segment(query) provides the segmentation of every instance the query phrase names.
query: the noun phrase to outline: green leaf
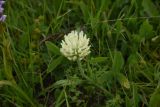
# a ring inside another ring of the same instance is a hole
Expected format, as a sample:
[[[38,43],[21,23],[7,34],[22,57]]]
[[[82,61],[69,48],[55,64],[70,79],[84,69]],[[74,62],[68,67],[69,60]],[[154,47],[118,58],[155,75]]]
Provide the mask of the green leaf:
[[[139,35],[141,39],[145,39],[145,38],[149,39],[149,38],[153,37],[153,26],[149,24],[148,20],[145,20],[140,27],[139,33],[138,37]]]
[[[90,62],[93,63],[99,63],[104,62],[109,58],[105,57],[94,57],[96,58],[91,58]]]
[[[64,91],[61,91],[61,92],[58,97],[55,98],[57,98],[55,102],[55,107],[60,107],[63,103],[65,101],[64,96]]]
[[[153,94],[151,96],[149,104],[149,107],[159,107],[160,105],[160,87],[158,88],[157,88]]]
[[[114,76],[112,71],[105,71],[102,75],[97,78],[99,79],[97,79],[99,84],[101,84],[105,86],[108,85],[105,83],[108,83],[112,81]]]
[[[124,60],[122,55],[121,52],[117,51],[116,50],[114,57],[112,69],[112,71],[116,72],[120,72],[120,71],[122,68],[124,64]]]
[[[139,60],[137,55],[134,53],[130,54],[131,55],[127,58],[129,59],[127,60],[130,65],[134,65],[137,64]]]
[[[60,50],[55,44],[49,41],[46,41],[45,43],[47,47],[48,51],[51,55],[61,55]]]
[[[83,1],[79,2],[79,5],[82,12],[83,13],[83,17],[86,22],[88,21],[90,15],[88,14],[90,13],[89,10],[88,6],[83,2],[81,2]]]
[[[61,65],[61,63],[64,58],[63,56],[60,56],[56,59],[52,59],[49,65],[48,64],[47,72],[49,73],[55,69],[60,63]]]
[[[80,78],[73,78],[71,79],[66,79],[57,81],[53,84],[46,88],[41,94],[43,94],[50,91],[54,90],[54,89],[66,86],[70,86],[71,85],[75,86],[80,84],[87,83],[87,81],[79,79]]]
[[[133,103],[133,107],[138,107],[139,99],[140,101],[139,96],[137,86],[133,84],[133,90],[132,88],[133,92],[133,100],[132,98]]]
[[[123,27],[123,23],[122,22],[118,20],[116,23],[116,29],[117,33],[120,33],[122,31]]]
[[[158,16],[159,14],[158,10],[154,4],[153,5],[153,1],[149,0],[143,0],[142,5],[143,7],[145,12],[150,16]]]
[[[132,103],[128,96],[125,96],[125,102],[126,106],[124,107],[132,107]]]
[[[36,107],[35,103],[23,90],[14,83],[10,82],[11,81],[1,80],[0,83],[0,88],[3,86],[10,86],[13,90],[14,88],[14,94],[16,92],[20,94],[22,96],[20,97],[24,99],[22,100],[29,102],[27,103],[31,104],[32,107]]]
[[[75,79],[71,80],[67,79],[65,80],[60,80],[55,83],[54,84],[54,88],[62,87],[63,86],[76,85],[81,84],[83,81],[79,79]]]
[[[118,82],[124,87],[128,89],[130,88],[130,85],[128,80],[123,74],[119,73],[117,75]]]

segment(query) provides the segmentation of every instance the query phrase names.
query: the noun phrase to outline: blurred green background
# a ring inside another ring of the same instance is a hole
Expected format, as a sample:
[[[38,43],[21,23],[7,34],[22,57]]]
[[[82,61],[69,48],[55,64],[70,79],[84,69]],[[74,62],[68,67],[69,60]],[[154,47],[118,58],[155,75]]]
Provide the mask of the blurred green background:
[[[0,24],[0,97],[0,107],[159,107],[160,103],[160,19],[160,0],[6,0],[4,7],[4,14],[8,15],[5,22]],[[73,30],[83,30],[90,39],[91,49],[91,54],[79,64],[75,62],[69,61],[60,54],[59,50],[61,41],[64,35]],[[80,74],[80,70],[84,72],[85,76]]]

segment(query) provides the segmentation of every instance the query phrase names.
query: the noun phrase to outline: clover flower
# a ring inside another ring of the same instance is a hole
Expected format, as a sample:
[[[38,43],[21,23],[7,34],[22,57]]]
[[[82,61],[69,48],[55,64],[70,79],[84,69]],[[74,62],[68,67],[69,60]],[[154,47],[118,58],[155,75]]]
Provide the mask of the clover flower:
[[[86,34],[83,33],[83,31],[77,32],[79,31],[71,31],[69,34],[64,36],[64,40],[62,40],[61,44],[62,48],[60,50],[61,53],[70,60],[74,61],[79,60],[81,60],[90,53],[89,37],[88,39],[86,35]]]
[[[0,22],[4,22],[6,18],[6,15],[3,15],[3,10],[4,12],[3,4],[6,2],[2,0],[0,0]]]

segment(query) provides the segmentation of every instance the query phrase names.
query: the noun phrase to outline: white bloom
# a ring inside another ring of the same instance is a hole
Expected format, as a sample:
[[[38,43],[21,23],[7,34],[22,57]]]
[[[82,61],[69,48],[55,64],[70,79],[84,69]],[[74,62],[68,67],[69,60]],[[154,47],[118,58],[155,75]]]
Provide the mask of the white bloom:
[[[84,31],[79,32],[75,31],[70,31],[72,32],[67,35],[64,35],[64,40],[62,40],[61,46],[63,47],[60,50],[61,53],[70,60],[74,61],[78,59],[81,60],[90,53],[89,37],[88,39],[86,36],[87,35],[82,32]]]

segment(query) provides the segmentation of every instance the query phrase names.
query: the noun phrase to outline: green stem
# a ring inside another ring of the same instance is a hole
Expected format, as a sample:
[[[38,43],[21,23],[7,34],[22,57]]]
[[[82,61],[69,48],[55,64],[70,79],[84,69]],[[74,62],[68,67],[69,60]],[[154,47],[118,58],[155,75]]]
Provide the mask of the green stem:
[[[5,54],[4,49],[2,49],[3,53],[3,57],[4,69],[5,74],[7,79],[13,81],[11,82],[16,83],[14,79],[12,74],[10,65],[7,63],[6,55]]]
[[[83,68],[82,70],[82,66],[80,60],[77,61],[80,72],[83,77],[89,82],[93,85],[97,87],[103,91],[104,93],[105,94],[110,96],[111,98],[113,96],[110,92],[103,87],[96,83],[94,83],[96,82],[91,79],[86,75],[85,74]]]
[[[10,48],[10,43],[8,39],[8,38],[5,37],[3,33],[2,35],[2,46],[1,47],[3,55],[3,59],[4,69],[4,73],[7,79],[11,81],[16,84],[16,82],[12,74],[12,67],[10,62],[9,61],[11,57]]]

